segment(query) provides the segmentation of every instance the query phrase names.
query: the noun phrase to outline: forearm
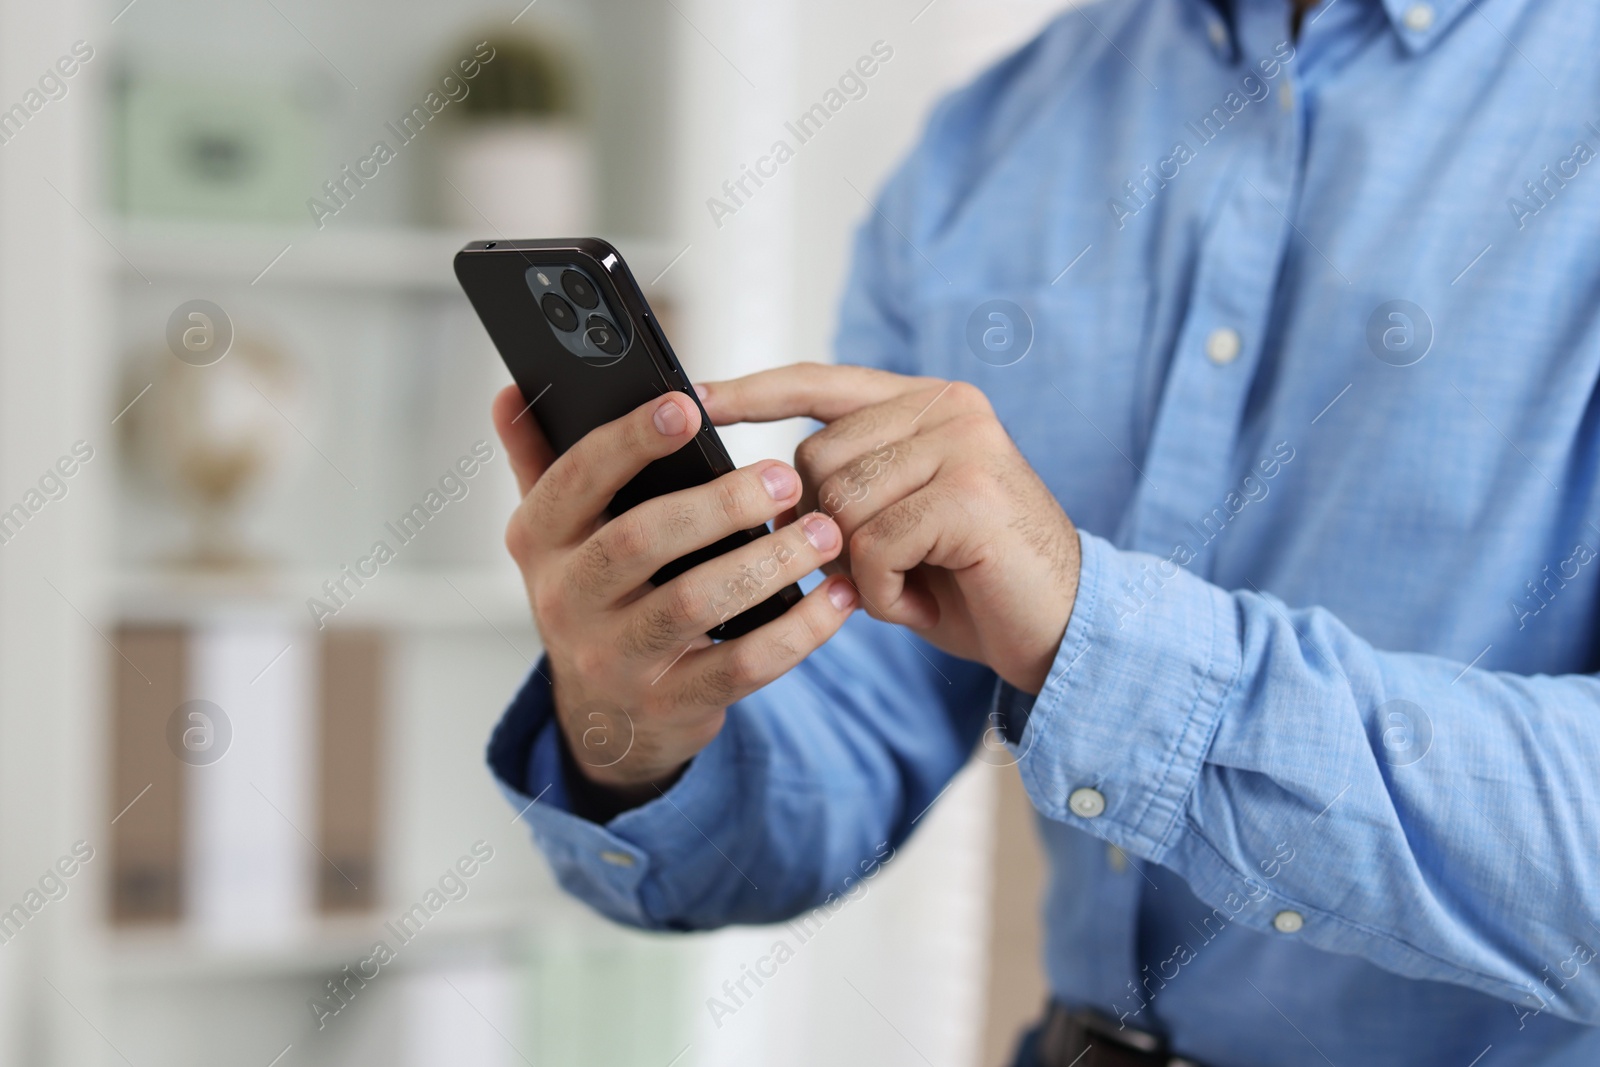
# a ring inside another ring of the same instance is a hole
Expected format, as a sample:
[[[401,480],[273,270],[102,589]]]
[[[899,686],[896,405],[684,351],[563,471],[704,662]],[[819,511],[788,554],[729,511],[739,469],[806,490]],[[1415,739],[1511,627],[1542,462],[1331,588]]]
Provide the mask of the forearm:
[[[846,892],[904,841],[915,819],[965,761],[983,726],[993,675],[862,617],[790,674],[729,709],[723,731],[660,796],[599,823],[574,814],[570,770],[563,768],[558,734],[549,716],[547,687],[535,676],[508,712],[491,745],[491,764],[517,810],[539,797],[523,816],[565,888],[616,920],[651,928],[690,929],[782,920]]]
[[[1600,801],[1592,769],[1600,763],[1600,684],[1590,677],[1524,678],[1471,669],[1436,657],[1377,651],[1324,611],[1295,611],[1252,591],[1231,594],[1182,572],[1142,584],[1147,596],[1124,595],[1158,564],[1085,536],[1083,582],[1072,623],[1021,742],[1023,778],[1038,809],[1179,872],[1203,899],[1273,936],[1295,936],[1327,951],[1359,955],[1400,974],[1453,982],[1586,1022],[1600,1021],[1600,978],[1569,962],[1600,937],[1590,920],[1600,909],[1600,838],[1590,813]],[[1435,725],[1427,744],[1419,727],[1424,714]]]

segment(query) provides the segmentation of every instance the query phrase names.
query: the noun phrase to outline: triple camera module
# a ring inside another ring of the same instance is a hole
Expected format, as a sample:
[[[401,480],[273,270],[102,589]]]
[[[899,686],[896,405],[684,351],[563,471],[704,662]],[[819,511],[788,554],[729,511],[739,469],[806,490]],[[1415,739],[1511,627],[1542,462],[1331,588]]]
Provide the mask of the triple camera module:
[[[591,365],[607,366],[618,361],[627,349],[628,339],[618,323],[625,323],[625,319],[614,315],[604,304],[598,286],[582,271],[574,267],[532,267],[526,273],[526,279],[557,339],[571,352]]]

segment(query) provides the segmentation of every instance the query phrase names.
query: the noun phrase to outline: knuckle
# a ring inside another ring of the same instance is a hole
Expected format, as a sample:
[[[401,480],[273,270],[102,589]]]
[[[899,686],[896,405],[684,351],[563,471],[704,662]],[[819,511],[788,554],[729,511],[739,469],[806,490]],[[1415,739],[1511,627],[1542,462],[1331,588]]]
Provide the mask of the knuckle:
[[[738,645],[730,654],[723,668],[727,682],[732,688],[732,692],[743,692],[756,686],[762,680],[769,656],[760,644],[751,642]]]
[[[537,581],[530,583],[529,597],[532,610],[536,621],[542,630],[554,630],[559,628],[565,620],[566,612],[566,602],[559,588],[547,582]]]
[[[953,472],[939,490],[937,496],[942,501],[955,503],[970,515],[994,509],[997,514],[1007,510],[1008,488],[999,482],[994,474],[985,472],[974,465],[964,465]]]
[[[969,464],[959,464],[945,474],[945,488],[965,499],[986,496],[992,484],[990,477],[975,465]]]
[[[603,544],[609,557],[608,564],[613,560],[628,560],[649,555],[653,547],[654,537],[650,528],[640,517],[630,511],[609,522],[595,541]]]
[[[740,613],[748,605],[750,583],[742,572],[719,579],[706,602],[715,624],[719,624]]]
[[[875,519],[855,530],[849,537],[849,554],[853,562],[870,560],[880,548],[882,541],[881,524]]]
[[[504,537],[504,544],[510,556],[520,564],[525,564],[532,553],[532,543],[531,526],[528,520],[528,516],[520,506],[512,515],[506,526]]]
[[[803,635],[785,632],[773,636],[764,656],[762,666],[764,671],[770,671],[774,665],[784,670],[800,661],[804,654],[801,649],[795,642],[795,638]],[[810,637],[810,632],[814,627],[814,620],[807,618],[799,628],[805,636]]]
[[[614,672],[615,667],[611,656],[594,646],[585,644],[574,649],[568,654],[574,670],[582,678],[596,678]]]
[[[837,474],[829,477],[820,484],[817,491],[817,499],[820,510],[829,515],[836,515],[856,499],[854,481],[846,475]]]
[[[580,443],[562,456],[535,486],[534,492],[538,495],[541,508],[547,512],[556,507],[579,487],[590,481],[593,475],[593,465],[588,456],[588,451]]]
[[[880,470],[898,461],[902,462],[912,455],[917,446],[910,437],[894,441],[881,440],[860,459],[863,464],[875,470]]]
[[[777,638],[775,653],[786,668],[798,663],[808,651],[816,648],[823,644],[828,635],[821,616],[813,612],[797,612],[796,626],[799,632],[793,636],[801,642],[797,647],[794,639],[787,636]]]
[[[881,511],[852,534],[850,543],[851,559],[866,559],[881,554],[887,547],[913,529],[921,520],[925,505],[922,497],[911,497]]]
[[[657,661],[673,657],[679,652],[684,651],[685,637],[678,629],[678,623],[675,616],[664,610],[657,608],[650,612],[643,623],[641,632],[651,659]]]
[[[826,642],[838,627],[838,623],[830,622],[829,617],[819,612],[805,612],[799,613],[805,630],[805,638],[809,649],[816,649]]]
[[[968,410],[987,411],[989,407],[988,399],[981,389],[969,382],[961,380],[955,380],[948,383],[948,398],[954,401],[962,408]]]
[[[694,628],[707,601],[702,591],[690,582],[685,580],[671,582],[660,592],[655,625],[671,639],[675,641]]]
[[[763,577],[775,578],[786,570],[792,562],[801,557],[811,548],[804,531],[804,518],[779,532],[785,536],[773,536],[774,547],[769,557],[771,574]],[[769,568],[763,567],[763,571]]]
[[[818,431],[805,439],[797,447],[795,453],[795,466],[802,474],[815,473],[826,449],[827,442],[822,432]]]
[[[603,587],[613,569],[613,560],[605,540],[597,536],[589,538],[573,558],[567,570],[568,586],[575,592],[581,595],[593,594]]]
[[[766,581],[758,568],[744,564],[724,579],[721,590],[724,595],[716,603],[719,622],[738,614],[759,600]]]
[[[699,516],[691,504],[675,500],[666,507],[663,522],[664,527],[674,536],[690,535],[696,532],[700,526]]]
[[[623,632],[618,646],[626,657],[634,659],[655,659],[669,652],[678,641],[675,616],[668,607],[660,603],[644,604]]]
[[[951,420],[950,429],[959,435],[971,437],[984,444],[992,446],[1002,440],[1009,443],[1009,438],[993,415],[986,411],[968,411]]]
[[[520,505],[519,512],[531,535],[535,530],[547,528],[553,516],[557,494],[555,486],[559,476],[548,471],[532,488]]]
[[[833,476],[838,482],[837,488],[848,495],[850,499],[857,499],[865,495],[869,484],[885,475],[898,462],[903,463],[910,452],[910,445],[905,443],[889,444],[885,442],[851,460],[845,469]]]
[[[751,488],[747,477],[729,476],[717,480],[714,484],[714,503],[721,515],[739,525],[743,524],[745,518],[753,509]]]
[[[718,664],[706,667],[694,679],[687,688],[687,696],[690,703],[715,707],[725,707],[736,699],[740,690],[727,666]]]

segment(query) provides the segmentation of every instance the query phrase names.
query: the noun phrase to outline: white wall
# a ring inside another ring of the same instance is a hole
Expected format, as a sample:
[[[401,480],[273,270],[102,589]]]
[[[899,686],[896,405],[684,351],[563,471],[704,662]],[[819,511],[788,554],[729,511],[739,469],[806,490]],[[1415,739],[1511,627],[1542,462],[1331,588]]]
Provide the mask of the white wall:
[[[1033,33],[1062,4],[1037,0],[938,0],[917,18],[926,0],[871,7],[834,0],[745,4],[730,0],[681,0],[676,40],[682,74],[674,212],[687,252],[670,282],[683,303],[676,346],[692,378],[724,377],[803,359],[828,359],[853,232],[891,169],[915,141],[933,101]],[[709,1065],[761,1062],[781,1067],[813,1063],[962,1065],[978,1063],[984,991],[995,776],[980,764],[964,774],[865,898],[844,908],[746,1008],[716,1027],[704,1002],[785,934],[782,927],[726,932],[707,939],[696,1001],[696,1042],[687,1062]],[[753,163],[779,138],[796,143],[783,125],[811,105],[879,39],[895,49],[862,98],[850,103],[719,226],[706,202]],[[723,433],[737,462],[790,454],[805,427],[790,424]]]
[[[69,203],[94,218],[97,193],[88,147],[97,119],[96,81],[104,72],[92,62],[72,79],[67,97],[47,103],[0,152],[0,500],[7,509],[79,438],[93,444],[97,457],[71,480],[69,495],[46,506],[0,552],[0,907],[8,908],[80,838],[97,849],[97,857],[71,881],[67,898],[45,906],[11,942],[0,946],[0,1065],[94,1064],[111,1054],[87,1020],[103,1018],[92,931],[100,912],[99,877],[110,864],[101,737],[93,727],[106,680],[106,646],[92,627],[105,625],[97,581],[105,551],[101,520],[114,463],[105,384],[93,373],[103,361],[105,288],[100,268],[113,253]],[[108,18],[81,0],[40,3],[0,1],[0,107],[10,107],[76,39],[104,42]]]
[[[681,81],[673,212],[680,246],[690,247],[671,282],[685,303],[676,346],[692,377],[718,377],[790,362],[829,358],[854,230],[893,167],[914,144],[936,99],[1024,41],[1066,4],[1056,0],[902,0],[882,6],[827,0],[802,4],[788,0],[751,5],[722,0],[681,3],[676,35]],[[780,138],[796,143],[783,126],[816,101],[878,40],[893,48],[894,55],[869,82],[867,95],[849,104],[731,216],[714,219],[706,201],[723,195],[722,182],[736,179]],[[787,427],[767,432],[739,430],[726,436],[738,461],[787,453],[800,429]]]

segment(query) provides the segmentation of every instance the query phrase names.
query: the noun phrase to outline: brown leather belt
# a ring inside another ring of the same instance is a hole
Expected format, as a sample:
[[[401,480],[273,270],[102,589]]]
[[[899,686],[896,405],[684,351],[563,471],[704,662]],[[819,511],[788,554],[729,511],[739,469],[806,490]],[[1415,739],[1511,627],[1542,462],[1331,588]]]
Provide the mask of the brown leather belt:
[[[1117,1022],[1095,1012],[1052,1003],[1038,1033],[1036,1054],[1039,1067],[1205,1067],[1196,1061],[1173,1054],[1159,1036],[1127,1027],[1119,1028]]]

